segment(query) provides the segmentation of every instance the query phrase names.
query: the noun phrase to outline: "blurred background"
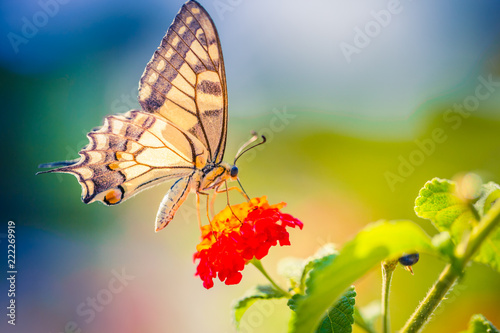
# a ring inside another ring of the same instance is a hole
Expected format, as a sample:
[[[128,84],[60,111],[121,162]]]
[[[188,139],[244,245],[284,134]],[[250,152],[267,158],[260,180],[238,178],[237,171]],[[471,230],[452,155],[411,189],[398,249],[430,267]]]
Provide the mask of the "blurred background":
[[[263,262],[271,275],[281,281],[276,272],[277,261],[288,256],[307,257],[328,241],[340,246],[372,220],[405,218],[414,220],[431,235],[437,233],[428,221],[418,219],[413,212],[414,199],[425,182],[434,177],[450,178],[467,171],[477,172],[484,180],[500,182],[500,4],[496,1],[368,1],[200,0],[216,24],[221,39],[227,74],[230,120],[225,161],[231,162],[238,147],[247,139],[252,129],[268,136],[268,142],[239,160],[240,178],[251,197],[267,195],[271,202],[287,201],[287,211],[305,223],[303,231],[291,230],[291,247],[273,248]],[[1,332],[232,332],[230,304],[252,285],[266,282],[253,266],[245,268],[242,283],[231,287],[218,282],[207,292],[194,272],[193,254],[199,239],[193,194],[167,228],[155,235],[154,222],[158,206],[171,183],[160,185],[114,207],[80,202],[80,186],[72,175],[35,175],[39,163],[78,158],[78,151],[87,143],[86,132],[102,123],[104,116],[140,107],[136,99],[138,80],[183,1],[151,0],[138,1],[98,0],[5,0],[0,3],[0,88],[3,105],[0,249],[2,277],[5,273],[7,220],[16,221],[17,319],[15,328],[6,323],[7,285],[5,278],[0,279]],[[472,314],[482,313],[499,328],[500,324],[500,275],[487,267],[474,263],[427,327],[425,332],[456,332],[465,329]],[[445,265],[436,258],[422,255],[413,277],[401,268],[396,271],[393,284],[391,320],[394,329],[400,329]],[[289,311],[283,301],[264,305],[257,303],[243,319],[247,332],[286,332]],[[359,307],[380,298],[380,271],[378,267],[356,283]],[[233,195],[231,203],[241,202],[241,196]],[[223,207],[226,201],[220,196],[218,206]]]

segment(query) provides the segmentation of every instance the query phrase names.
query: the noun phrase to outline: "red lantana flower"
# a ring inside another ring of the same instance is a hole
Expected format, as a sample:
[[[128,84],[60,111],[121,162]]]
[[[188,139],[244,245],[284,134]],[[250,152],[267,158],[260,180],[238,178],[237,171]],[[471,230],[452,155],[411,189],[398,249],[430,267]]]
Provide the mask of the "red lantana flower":
[[[258,198],[254,198],[247,202],[226,208],[216,215],[211,223],[202,227],[202,241],[197,246],[197,251],[194,255],[194,261],[199,260],[196,273],[202,279],[204,287],[208,289],[213,287],[213,279],[217,277],[228,285],[239,283],[242,277],[241,272],[247,263],[255,257],[259,260],[266,256],[271,246],[280,245],[290,245],[289,234],[285,227],[303,227],[302,222],[288,214],[284,214],[279,210],[286,206],[284,202],[274,205],[269,205],[265,196]]]

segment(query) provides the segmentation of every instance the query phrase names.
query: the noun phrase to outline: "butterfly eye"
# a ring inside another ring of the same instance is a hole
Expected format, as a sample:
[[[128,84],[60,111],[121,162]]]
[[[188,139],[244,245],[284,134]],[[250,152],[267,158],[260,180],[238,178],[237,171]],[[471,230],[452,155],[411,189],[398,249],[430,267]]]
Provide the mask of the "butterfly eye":
[[[230,172],[231,179],[232,178],[236,178],[238,174],[238,168],[236,166],[232,166]]]

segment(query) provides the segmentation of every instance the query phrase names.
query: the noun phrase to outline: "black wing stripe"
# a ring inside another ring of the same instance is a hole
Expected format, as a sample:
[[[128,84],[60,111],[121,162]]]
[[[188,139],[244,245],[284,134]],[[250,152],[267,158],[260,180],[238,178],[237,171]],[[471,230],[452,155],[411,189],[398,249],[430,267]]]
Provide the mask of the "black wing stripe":
[[[160,96],[164,97],[164,101],[163,102],[168,99],[170,101],[174,104],[178,106],[182,109],[189,113],[190,113],[198,117],[200,117],[199,116],[191,111],[185,107],[179,104],[175,101],[171,99],[167,98],[167,97],[162,91],[158,90],[155,86],[147,84],[151,87],[151,88],[155,90]],[[196,103],[192,102],[196,105]]]
[[[184,25],[188,27],[198,39],[198,40],[203,47],[208,53],[208,43],[206,39],[205,31],[202,27],[200,23],[189,9],[184,6],[183,5],[181,12],[181,13],[185,15],[180,15],[179,18],[183,21]],[[199,30],[200,28],[203,32],[203,40],[201,40],[196,36],[195,31]],[[188,23],[186,19],[191,18],[191,23]],[[186,20],[182,19],[185,18]]]
[[[150,68],[160,76],[158,77],[162,77],[162,78],[167,81],[173,86],[179,89],[179,90],[183,90],[172,82],[176,79],[171,79],[166,76],[165,75],[165,74],[157,70],[156,68],[152,67]],[[194,88],[194,85],[190,82],[171,65],[167,60],[166,62],[179,74],[190,86]]]
[[[212,148],[209,140],[202,120],[201,120],[199,108],[196,102],[196,112],[198,120],[198,124],[200,127],[202,131],[203,136],[206,143],[206,147],[208,151],[209,155],[209,161],[212,162],[214,161],[214,157],[212,153]],[[195,91],[195,101],[196,99],[196,89]]]
[[[197,19],[189,12],[190,13],[192,18],[193,18],[193,23],[197,23],[197,26],[194,31],[193,28],[180,17],[179,18],[184,24],[194,38],[196,40],[197,40],[206,52],[208,55],[208,44],[206,40],[206,37],[202,42],[195,32],[200,29],[203,33],[202,37],[205,37],[205,32],[204,30]],[[212,62],[212,63],[216,69],[216,65]]]
[[[195,97],[190,95],[181,88],[170,81],[163,75],[155,69],[153,68],[151,68],[154,72],[158,74],[159,78],[158,79],[162,78],[169,86],[168,92],[172,86],[173,87],[175,88],[191,99],[192,99]],[[158,82],[157,80],[154,85],[148,82],[145,84],[149,84],[150,86],[155,87]],[[165,91],[167,91],[166,88]]]
[[[207,44],[206,51],[208,55],[210,60],[212,63],[214,70],[216,70],[218,73],[219,66],[216,65],[213,60],[210,56],[209,51],[208,53],[208,49],[209,43],[207,39]],[[186,8],[190,13],[193,17],[196,22],[200,25],[200,28],[204,31],[205,37],[206,35],[206,34],[204,30],[200,21],[199,21],[194,13],[192,13],[190,9],[186,7]],[[214,31],[215,33],[217,32],[215,31]],[[200,44],[201,46],[201,43]]]
[[[197,53],[195,49],[194,49],[189,45],[187,43],[175,30],[172,30],[173,33],[178,36],[180,41],[182,41],[186,48],[187,46],[187,50],[185,53],[183,57],[181,53],[181,50],[177,49],[181,47],[177,43],[177,47],[175,47],[171,44],[170,44],[178,53],[185,61],[185,58],[186,54],[190,51],[198,58],[199,62],[204,66],[206,70],[211,70],[216,71],[216,67],[212,67],[210,63],[207,66],[206,60],[202,59],[201,55]],[[213,61],[211,61],[210,55],[205,51],[207,50],[203,49],[208,57],[208,58],[212,63],[213,66]],[[196,75],[200,73],[195,71]],[[186,61],[184,62],[190,64],[188,63],[190,62]],[[200,46],[203,48],[201,45]]]
[[[186,77],[181,73],[179,71],[168,59],[157,50],[155,53],[156,54],[166,61],[166,63],[170,65],[173,70],[185,80],[189,83],[194,87]],[[196,71],[191,67],[189,63],[187,63],[195,75],[196,75]],[[176,52],[177,52],[173,47],[172,49]],[[152,68],[152,65],[151,67],[148,68]]]

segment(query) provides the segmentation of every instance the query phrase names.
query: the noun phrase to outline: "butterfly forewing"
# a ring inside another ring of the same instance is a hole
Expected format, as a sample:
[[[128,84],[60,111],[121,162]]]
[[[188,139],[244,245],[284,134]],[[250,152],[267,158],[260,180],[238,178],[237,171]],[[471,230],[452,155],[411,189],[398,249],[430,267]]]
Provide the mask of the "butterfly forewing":
[[[206,149],[196,137],[184,131],[162,117],[157,115],[140,111],[131,111],[121,115],[108,116],[101,128],[88,134],[90,144],[80,151],[81,159],[75,164],[48,171],[72,173],[77,177],[82,187],[82,200],[87,203],[99,200],[109,205],[117,204],[140,191],[167,179],[183,177],[192,173],[196,167],[196,162],[201,163],[208,158]]]
[[[183,6],[171,25],[157,50],[148,64],[140,81],[139,92],[139,101],[142,107],[146,111],[159,114],[196,137],[208,150],[208,162],[217,163],[222,161],[225,147],[227,127],[227,93],[223,59],[218,35],[214,24],[207,12],[196,1],[189,1]]]

